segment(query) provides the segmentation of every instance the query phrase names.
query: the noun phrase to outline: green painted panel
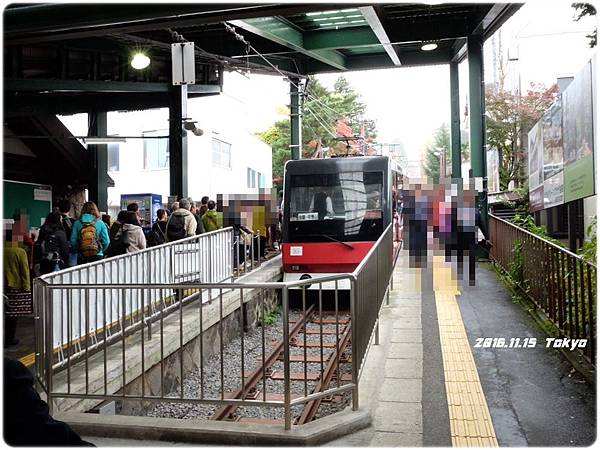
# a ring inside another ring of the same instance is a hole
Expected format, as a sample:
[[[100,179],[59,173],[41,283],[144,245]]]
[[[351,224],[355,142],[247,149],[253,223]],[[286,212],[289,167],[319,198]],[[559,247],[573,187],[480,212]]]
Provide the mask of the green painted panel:
[[[323,30],[308,32],[304,33],[304,47],[309,50],[322,49],[345,49],[350,47],[376,45],[380,43],[377,37],[369,27],[364,26],[362,27],[347,28],[338,30]]]
[[[589,155],[564,167],[564,201],[567,202],[594,195],[594,164],[593,155]]]
[[[24,212],[29,215],[29,227],[40,227],[46,217],[51,212],[52,200],[52,194],[50,186],[25,183],[3,180],[3,219],[12,219],[15,213]]]

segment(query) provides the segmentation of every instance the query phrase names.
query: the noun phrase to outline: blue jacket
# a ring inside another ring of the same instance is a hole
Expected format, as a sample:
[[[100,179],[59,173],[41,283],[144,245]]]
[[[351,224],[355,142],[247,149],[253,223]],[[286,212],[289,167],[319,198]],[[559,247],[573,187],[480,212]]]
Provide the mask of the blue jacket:
[[[107,248],[110,242],[108,230],[107,226],[101,219],[97,219],[90,214],[84,214],[81,218],[74,223],[71,238],[71,251],[74,253],[79,253],[80,239],[80,233],[84,223],[88,224],[95,220],[96,220],[95,226],[97,231],[98,238],[100,242],[101,246],[98,253],[99,256],[103,256],[103,253]]]

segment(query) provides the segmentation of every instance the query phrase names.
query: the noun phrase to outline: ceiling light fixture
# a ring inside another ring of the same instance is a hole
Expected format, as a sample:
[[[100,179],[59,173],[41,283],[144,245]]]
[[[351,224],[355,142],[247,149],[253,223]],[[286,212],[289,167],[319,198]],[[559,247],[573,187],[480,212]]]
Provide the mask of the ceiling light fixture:
[[[126,138],[124,137],[83,137],[82,139],[85,144],[98,145],[105,144],[118,143],[122,143],[126,142]]]
[[[150,62],[150,58],[144,54],[140,52],[137,52],[133,57],[131,61],[131,66],[135,69],[140,70],[144,69],[149,66]]]
[[[426,51],[430,51],[434,50],[439,46],[435,43],[428,43],[421,46],[421,50]]]

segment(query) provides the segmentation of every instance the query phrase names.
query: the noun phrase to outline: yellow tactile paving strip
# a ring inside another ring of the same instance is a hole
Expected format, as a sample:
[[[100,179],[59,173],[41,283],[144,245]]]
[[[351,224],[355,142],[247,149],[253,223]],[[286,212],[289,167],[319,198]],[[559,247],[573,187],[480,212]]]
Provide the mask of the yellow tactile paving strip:
[[[434,285],[445,379],[450,421],[451,438],[453,447],[497,447],[498,444],[493,425],[464,326],[456,297],[459,293],[456,281],[452,279],[450,270],[443,261],[436,258],[434,262]]]

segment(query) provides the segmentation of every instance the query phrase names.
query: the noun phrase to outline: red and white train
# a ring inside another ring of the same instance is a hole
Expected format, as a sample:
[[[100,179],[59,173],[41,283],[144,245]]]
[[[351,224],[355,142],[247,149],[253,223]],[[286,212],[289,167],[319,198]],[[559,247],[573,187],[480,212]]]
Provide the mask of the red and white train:
[[[387,227],[396,217],[398,195],[401,191],[402,175],[395,161],[383,156],[366,156],[319,159],[293,160],[286,163],[284,177],[282,256],[285,281],[290,281],[351,272],[357,267]],[[339,281],[337,289],[349,289],[349,282]],[[334,289],[334,282],[322,283],[322,289]],[[320,286],[316,283],[311,285],[310,289],[316,289]],[[399,227],[395,226],[395,234],[399,233]],[[399,241],[399,236],[395,236],[394,242]]]

